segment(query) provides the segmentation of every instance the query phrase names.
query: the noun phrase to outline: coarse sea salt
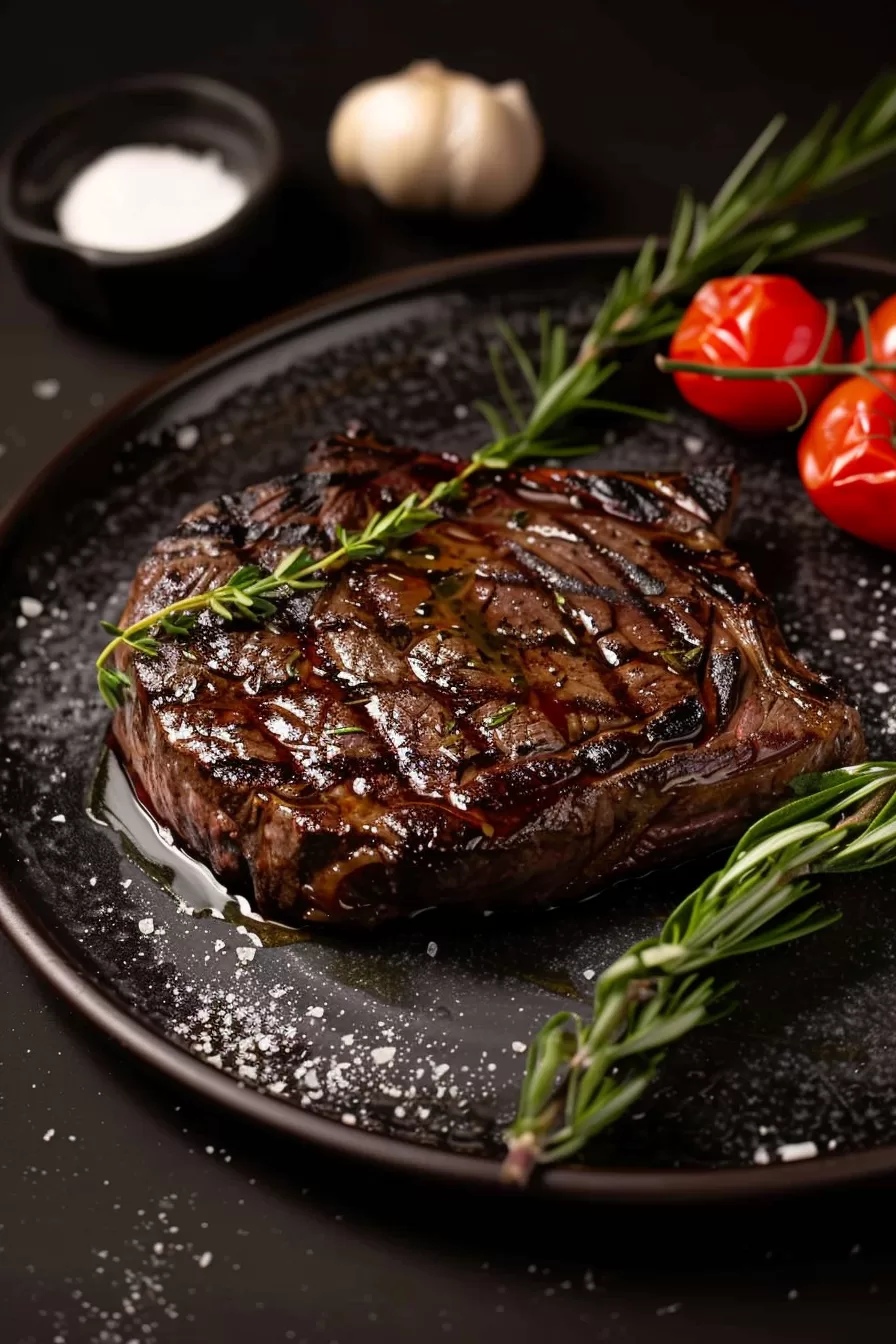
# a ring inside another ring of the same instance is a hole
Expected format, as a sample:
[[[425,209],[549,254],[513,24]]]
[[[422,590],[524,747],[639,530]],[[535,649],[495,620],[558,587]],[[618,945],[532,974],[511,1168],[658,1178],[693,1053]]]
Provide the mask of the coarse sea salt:
[[[63,238],[82,247],[122,253],[154,252],[183,245],[219,228],[243,206],[249,193],[245,182],[225,167],[217,153],[199,153],[177,146],[139,144],[118,146],[102,154],[77,174],[64,192],[57,209],[57,223]]]
[[[779,1158],[784,1162],[807,1160],[818,1156],[818,1149],[815,1141],[802,1141],[780,1145],[777,1150]]]

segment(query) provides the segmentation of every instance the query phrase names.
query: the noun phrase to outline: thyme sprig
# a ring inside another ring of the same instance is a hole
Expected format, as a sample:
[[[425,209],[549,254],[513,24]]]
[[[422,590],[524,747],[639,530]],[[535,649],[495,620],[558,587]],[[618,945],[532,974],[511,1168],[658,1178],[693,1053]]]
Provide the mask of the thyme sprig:
[[[633,1105],[652,1081],[665,1049],[693,1029],[708,1024],[731,1008],[730,986],[718,986],[708,968],[732,957],[771,948],[823,929],[839,917],[806,900],[817,886],[812,879],[826,874],[865,872],[896,860],[896,761],[858,765],[798,779],[793,786],[797,797],[750,827],[723,868],[708,878],[672,912],[657,936],[638,943],[606,969],[596,982],[591,1020],[567,1011],[556,1014],[540,1029],[529,1049],[517,1115],[506,1136],[508,1150],[502,1173],[507,1181],[524,1185],[538,1165],[554,1163],[575,1155]]]
[[[772,119],[709,202],[699,202],[689,187],[681,189],[664,255],[657,236],[648,237],[632,265],[621,268],[576,352],[572,353],[567,327],[541,314],[539,373],[515,332],[505,323],[497,324],[500,338],[491,355],[503,412],[484,402],[478,405],[498,440],[510,433],[564,442],[566,420],[586,409],[642,411],[594,396],[617,372],[620,365],[606,356],[671,335],[682,316],[678,299],[689,296],[710,276],[738,271],[743,274],[841,241],[860,231],[867,222],[858,216],[834,223],[806,223],[791,214],[815,198],[849,182],[896,153],[896,74],[883,74],[839,123],[837,109],[829,106],[812,130],[786,154],[771,153],[787,122],[782,114]],[[507,374],[506,358],[516,367],[516,382],[525,389],[527,408],[523,408]]]
[[[335,529],[338,545],[320,558],[303,547],[288,553],[271,572],[253,564],[239,568],[225,583],[178,600],[141,618],[125,628],[103,620],[100,625],[111,637],[96,661],[97,686],[106,704],[114,711],[123,705],[132,686],[131,677],[111,662],[122,646],[149,657],[158,656],[162,637],[181,638],[190,633],[200,612],[207,609],[228,622],[238,618],[262,623],[276,613],[275,599],[291,592],[320,589],[325,586],[324,575],[354,561],[364,561],[385,555],[389,549],[440,517],[439,507],[462,497],[467,480],[480,470],[505,471],[523,462],[553,455],[547,444],[532,443],[515,434],[479,449],[459,472],[434,486],[424,498],[413,492],[387,513],[375,512],[360,530]],[[591,447],[580,447],[575,453],[591,452]]]

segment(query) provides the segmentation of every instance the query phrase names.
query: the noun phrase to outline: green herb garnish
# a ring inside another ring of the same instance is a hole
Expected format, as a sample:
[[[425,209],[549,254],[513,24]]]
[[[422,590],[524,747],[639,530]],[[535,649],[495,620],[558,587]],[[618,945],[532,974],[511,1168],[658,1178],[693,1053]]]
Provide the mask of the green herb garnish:
[[[660,656],[665,663],[676,672],[683,673],[691,670],[700,663],[703,655],[703,645],[686,645],[682,643],[671,645],[660,651]]]
[[[862,873],[896,860],[896,761],[853,766],[795,780],[796,798],[750,827],[724,866],[699,886],[669,917],[658,935],[638,943],[606,969],[596,982],[591,1020],[570,1012],[558,1013],[538,1032],[529,1049],[516,1119],[507,1132],[506,1180],[524,1185],[536,1166],[569,1159],[628,1110],[648,1087],[668,1046],[731,1009],[730,986],[718,987],[708,968],[731,957],[771,948],[825,928],[839,917],[806,900],[817,889],[813,878],[829,874]]]
[[[648,237],[633,265],[620,270],[576,352],[571,355],[568,329],[542,312],[537,366],[507,322],[497,323],[500,340],[490,351],[503,408],[477,403],[495,438],[496,448],[509,442],[536,446],[539,456],[561,456],[571,451],[565,423],[575,413],[592,408],[664,419],[655,412],[604,399],[601,390],[620,368],[617,362],[603,362],[609,354],[671,335],[681,318],[678,298],[690,296],[708,277],[735,271],[743,273],[836,243],[864,229],[866,221],[856,216],[836,223],[805,223],[791,215],[812,199],[845,184],[896,153],[896,75],[882,75],[839,123],[836,108],[828,108],[812,130],[782,156],[770,153],[787,121],[776,115],[739,162],[710,202],[698,202],[690,188],[682,188],[672,222],[668,245],[661,258],[658,237]],[[526,408],[511,387],[503,361],[509,356],[525,392]]]
[[[485,721],[483,726],[489,729],[498,727],[509,721],[517,711],[520,706],[513,704],[502,708]]]

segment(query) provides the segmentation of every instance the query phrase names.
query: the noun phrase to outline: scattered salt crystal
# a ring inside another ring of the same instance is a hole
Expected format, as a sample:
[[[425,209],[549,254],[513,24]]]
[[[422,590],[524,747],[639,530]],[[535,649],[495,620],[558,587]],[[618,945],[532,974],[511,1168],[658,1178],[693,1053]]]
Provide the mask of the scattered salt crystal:
[[[841,642],[846,640],[847,634],[843,628],[835,627],[829,631],[829,639],[835,642]]]
[[[780,1145],[777,1150],[779,1156],[783,1162],[797,1161],[812,1158],[818,1156],[818,1149],[816,1143],[811,1141],[798,1142]]]
[[[436,956],[438,948],[437,945],[434,941],[430,941],[427,946],[426,951],[428,956],[432,958]]]
[[[446,1062],[433,1067],[433,1076],[436,1080],[442,1077],[449,1071],[449,1066]]]
[[[595,970],[590,968],[583,971],[584,978],[589,981],[594,979],[596,974]]]
[[[43,1136],[43,1141],[48,1142],[54,1137],[55,1133],[55,1128],[49,1128]]]
[[[54,815],[51,819],[52,822],[60,824],[64,824],[66,822],[66,818],[64,814],[61,813]]]
[[[200,436],[199,429],[193,425],[187,425],[179,428],[176,433],[175,437],[178,448],[185,451],[193,448],[199,440]]]
[[[324,1014],[324,1008],[319,1006],[311,1006],[306,1011],[306,1015],[313,1018],[323,1018]]]
[[[24,629],[27,625],[27,619],[24,615],[19,614],[16,618],[15,624],[17,629]]]
[[[97,878],[94,876],[89,879],[89,884],[91,887],[95,887],[97,883]]]
[[[197,1262],[200,1268],[205,1269],[211,1264],[214,1255],[209,1251],[204,1251],[198,1258]]]
[[[141,934],[148,935],[154,933],[154,919],[146,917],[139,920],[138,927]]]
[[[469,415],[469,407],[459,404],[454,407],[454,414],[457,419],[466,419]]]
[[[153,1246],[153,1251],[157,1256],[161,1256],[164,1252],[164,1244],[160,1242],[156,1242]]]
[[[354,1044],[354,1035],[350,1033],[342,1036],[341,1039],[342,1043],[347,1046],[350,1046]]]
[[[698,436],[692,435],[686,435],[683,441],[684,446],[686,451],[693,455],[697,455],[701,453],[704,447],[704,443]]]
[[[19,599],[19,604],[22,615],[28,618],[35,618],[40,616],[44,610],[43,603],[34,597],[28,596],[24,596]]]
[[[384,1065],[392,1062],[396,1054],[396,1048],[393,1046],[384,1046],[372,1049],[371,1054],[373,1061],[378,1065]]]
[[[525,1053],[527,1049],[526,1043],[519,1041],[513,1041],[511,1047],[514,1053]]]
[[[756,1165],[768,1165],[770,1161],[770,1156],[767,1148],[763,1146],[758,1146],[753,1155],[753,1160]]]
[[[32,385],[32,390],[35,397],[42,400],[52,400],[57,396],[60,390],[60,383],[55,377],[35,381]]]
[[[874,683],[872,690],[877,694],[883,695],[889,693],[890,689],[889,685],[881,681],[878,681]]]
[[[244,963],[248,963],[252,961],[257,953],[254,947],[247,947],[243,946],[236,949],[236,955],[239,960]]]
[[[341,1115],[341,1119],[342,1123],[348,1126],[355,1126],[357,1123],[357,1117],[351,1113],[347,1112]]]

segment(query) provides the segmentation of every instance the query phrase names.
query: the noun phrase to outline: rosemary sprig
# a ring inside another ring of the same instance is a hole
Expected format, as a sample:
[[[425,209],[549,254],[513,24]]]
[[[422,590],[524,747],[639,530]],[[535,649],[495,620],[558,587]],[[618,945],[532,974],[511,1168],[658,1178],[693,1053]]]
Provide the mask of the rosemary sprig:
[[[867,171],[896,152],[896,74],[883,74],[839,123],[837,109],[829,107],[810,132],[785,155],[771,153],[787,121],[782,114],[773,118],[709,202],[699,202],[687,186],[679,195],[664,256],[655,235],[646,240],[634,264],[619,271],[577,351],[571,354],[567,329],[542,313],[538,373],[516,334],[505,322],[498,325],[500,340],[491,353],[504,412],[485,402],[478,405],[498,441],[510,434],[563,441],[563,421],[585,409],[607,409],[646,414],[595,395],[615,374],[619,364],[603,362],[609,354],[671,335],[681,316],[677,298],[690,295],[710,276],[735,270],[743,273],[839,242],[864,228],[865,220],[857,217],[821,225],[804,223],[788,213]],[[523,409],[504,368],[507,355],[515,364],[519,383],[525,386],[528,409]]]
[[[569,1159],[638,1100],[653,1077],[666,1048],[695,1028],[711,1022],[731,1007],[729,987],[718,987],[707,969],[728,958],[784,944],[825,927],[839,917],[806,900],[815,888],[812,877],[835,873],[859,873],[896,861],[896,761],[864,764],[798,779],[793,786],[798,797],[756,823],[746,833],[723,868],[700,885],[668,918],[659,935],[637,944],[604,971],[596,983],[592,1018],[588,1022],[568,1011],[557,1014],[538,1032],[529,1050],[516,1118],[506,1135],[508,1150],[503,1171],[506,1181],[525,1185],[536,1166]]]
[[[111,637],[96,661],[97,684],[104,701],[113,711],[123,705],[133,684],[128,674],[109,663],[122,646],[149,657],[157,656],[163,634],[173,638],[188,636],[201,610],[209,610],[228,622],[237,617],[260,623],[276,614],[275,599],[289,592],[323,588],[325,572],[336,570],[353,561],[362,561],[383,556],[393,546],[441,517],[437,507],[462,497],[467,480],[481,470],[506,470],[522,462],[552,455],[547,445],[534,443],[516,434],[479,449],[456,475],[436,484],[422,500],[414,492],[385,514],[376,511],[361,530],[351,531],[337,527],[338,546],[317,559],[305,548],[296,549],[284,557],[272,572],[253,565],[241,567],[223,584],[176,601],[145,616],[125,628],[103,621],[101,626]],[[593,451],[589,446],[570,450],[578,454]]]

